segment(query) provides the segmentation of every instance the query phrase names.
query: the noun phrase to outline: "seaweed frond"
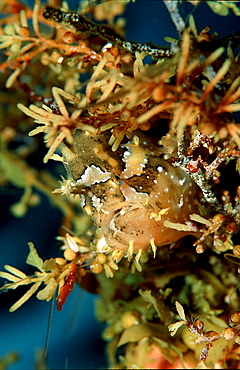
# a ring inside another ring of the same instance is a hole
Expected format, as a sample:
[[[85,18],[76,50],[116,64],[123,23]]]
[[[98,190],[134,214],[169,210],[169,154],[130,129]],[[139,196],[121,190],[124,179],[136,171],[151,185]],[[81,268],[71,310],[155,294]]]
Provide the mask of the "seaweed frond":
[[[4,266],[7,272],[0,272],[0,278],[6,279],[10,281],[10,283],[7,283],[0,288],[1,291],[6,291],[10,289],[15,289],[22,285],[31,285],[28,291],[15,303],[10,307],[9,311],[12,312],[16,310],[24,304],[31,296],[35,294],[42,284],[47,285],[37,293],[37,299],[44,300],[48,301],[52,299],[57,288],[61,288],[64,284],[64,282],[69,273],[71,267],[71,263],[61,265],[62,261],[52,258],[48,260],[44,261],[40,258],[33,244],[34,243],[29,243],[30,252],[27,258],[26,263],[35,267],[39,270],[35,272],[32,276],[28,276],[24,273],[14,267],[7,265]],[[61,262],[60,264],[57,262]]]

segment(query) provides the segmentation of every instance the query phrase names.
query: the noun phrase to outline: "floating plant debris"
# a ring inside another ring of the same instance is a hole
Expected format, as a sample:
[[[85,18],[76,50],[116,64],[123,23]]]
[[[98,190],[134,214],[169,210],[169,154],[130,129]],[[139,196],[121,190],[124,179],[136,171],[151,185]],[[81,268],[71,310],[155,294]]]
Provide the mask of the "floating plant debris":
[[[64,2],[61,7],[43,5],[37,0],[33,9],[16,1],[3,1],[0,6],[3,16],[0,20],[0,48],[5,51],[0,63],[1,81],[3,87],[1,115],[10,117],[3,121],[0,133],[1,147],[1,185],[10,184],[23,190],[22,198],[9,209],[15,217],[22,217],[42,200],[35,190],[46,195],[63,214],[62,227],[66,230],[56,237],[62,244],[62,256],[43,260],[31,242],[26,263],[36,268],[31,277],[13,266],[5,265],[6,272],[0,272],[0,277],[8,281],[0,289],[5,292],[23,285],[29,285],[27,292],[11,306],[10,311],[18,309],[34,294],[41,300],[53,300],[56,292],[58,310],[64,309],[64,304],[76,283],[91,293],[97,293],[96,318],[106,324],[102,336],[106,343],[109,368],[169,368],[223,368],[240,368],[239,248],[240,206],[240,127],[236,113],[240,111],[240,86],[239,31],[220,38],[207,27],[199,33],[192,14],[186,19],[181,15],[181,1],[163,0],[177,31],[178,40],[169,39],[169,47],[130,41],[125,36],[122,15],[128,2],[104,1],[75,12]],[[58,176],[34,168],[29,159],[33,153],[38,152],[42,138],[47,149],[42,162],[53,160],[63,170]],[[232,12],[239,17],[239,2],[212,1],[205,4],[221,17]],[[202,1],[187,1],[198,11]]]

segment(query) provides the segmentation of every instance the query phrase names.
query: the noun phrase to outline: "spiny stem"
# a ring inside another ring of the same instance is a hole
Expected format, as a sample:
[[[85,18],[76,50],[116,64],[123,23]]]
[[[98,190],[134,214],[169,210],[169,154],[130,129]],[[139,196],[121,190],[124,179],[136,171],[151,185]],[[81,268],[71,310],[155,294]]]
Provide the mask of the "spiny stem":
[[[46,19],[51,19],[58,23],[64,22],[74,27],[77,32],[88,32],[99,35],[103,39],[113,44],[124,48],[128,50],[133,53],[137,51],[140,52],[144,52],[154,58],[168,58],[174,55],[169,47],[160,47],[153,44],[151,42],[142,44],[131,41],[126,40],[123,36],[119,35],[113,28],[103,25],[98,25],[93,22],[83,15],[76,12],[64,12],[59,9],[50,6],[46,6],[44,10],[43,14]]]

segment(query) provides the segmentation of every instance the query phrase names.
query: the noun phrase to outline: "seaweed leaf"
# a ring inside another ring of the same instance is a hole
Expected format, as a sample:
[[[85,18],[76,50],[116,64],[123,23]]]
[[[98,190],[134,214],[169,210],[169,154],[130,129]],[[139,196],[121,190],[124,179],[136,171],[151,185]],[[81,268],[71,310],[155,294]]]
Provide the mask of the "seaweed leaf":
[[[217,14],[223,16],[227,16],[229,13],[229,9],[231,9],[235,15],[240,16],[240,10],[238,6],[236,5],[234,1],[206,1],[207,5],[211,8],[212,11]]]
[[[17,278],[21,278],[22,279],[27,278],[27,275],[21,271],[16,268],[9,265],[5,265],[4,268],[12,274],[16,276]],[[11,280],[14,281],[18,281],[16,280]]]
[[[177,311],[179,315],[182,320],[175,323],[169,325],[168,328],[171,336],[174,336],[179,328],[183,325],[186,325],[187,323],[187,322],[184,311],[183,307],[177,300],[175,303]]]
[[[42,269],[43,263],[43,261],[39,256],[36,249],[35,248],[33,243],[31,242],[28,243],[30,250],[30,252],[27,258],[26,263],[33,266],[38,268],[39,270],[43,272],[44,270]]]
[[[168,328],[171,336],[174,336],[179,328],[183,325],[187,324],[186,323],[185,321],[180,321],[169,325]]]
[[[161,327],[159,324],[147,323],[149,324],[144,324],[134,325],[124,330],[121,336],[117,345],[118,347],[122,345],[126,344],[130,342],[137,342],[141,340],[142,338],[151,337],[158,338],[160,334],[164,334],[161,332]],[[166,345],[166,342],[162,340],[161,343]]]
[[[38,281],[16,302],[10,307],[9,311],[12,312],[16,310],[21,306],[36,292],[40,285],[41,285],[42,281]]]
[[[0,271],[0,277],[4,279],[6,279],[13,282],[18,282],[20,279],[17,277],[11,274],[4,272]]]
[[[183,307],[177,300],[175,303],[177,311],[179,315],[182,320],[187,321],[185,315]]]
[[[55,279],[53,278],[51,278],[45,288],[38,292],[37,297],[40,300],[44,300],[48,301],[52,299],[53,296],[58,285]]]

